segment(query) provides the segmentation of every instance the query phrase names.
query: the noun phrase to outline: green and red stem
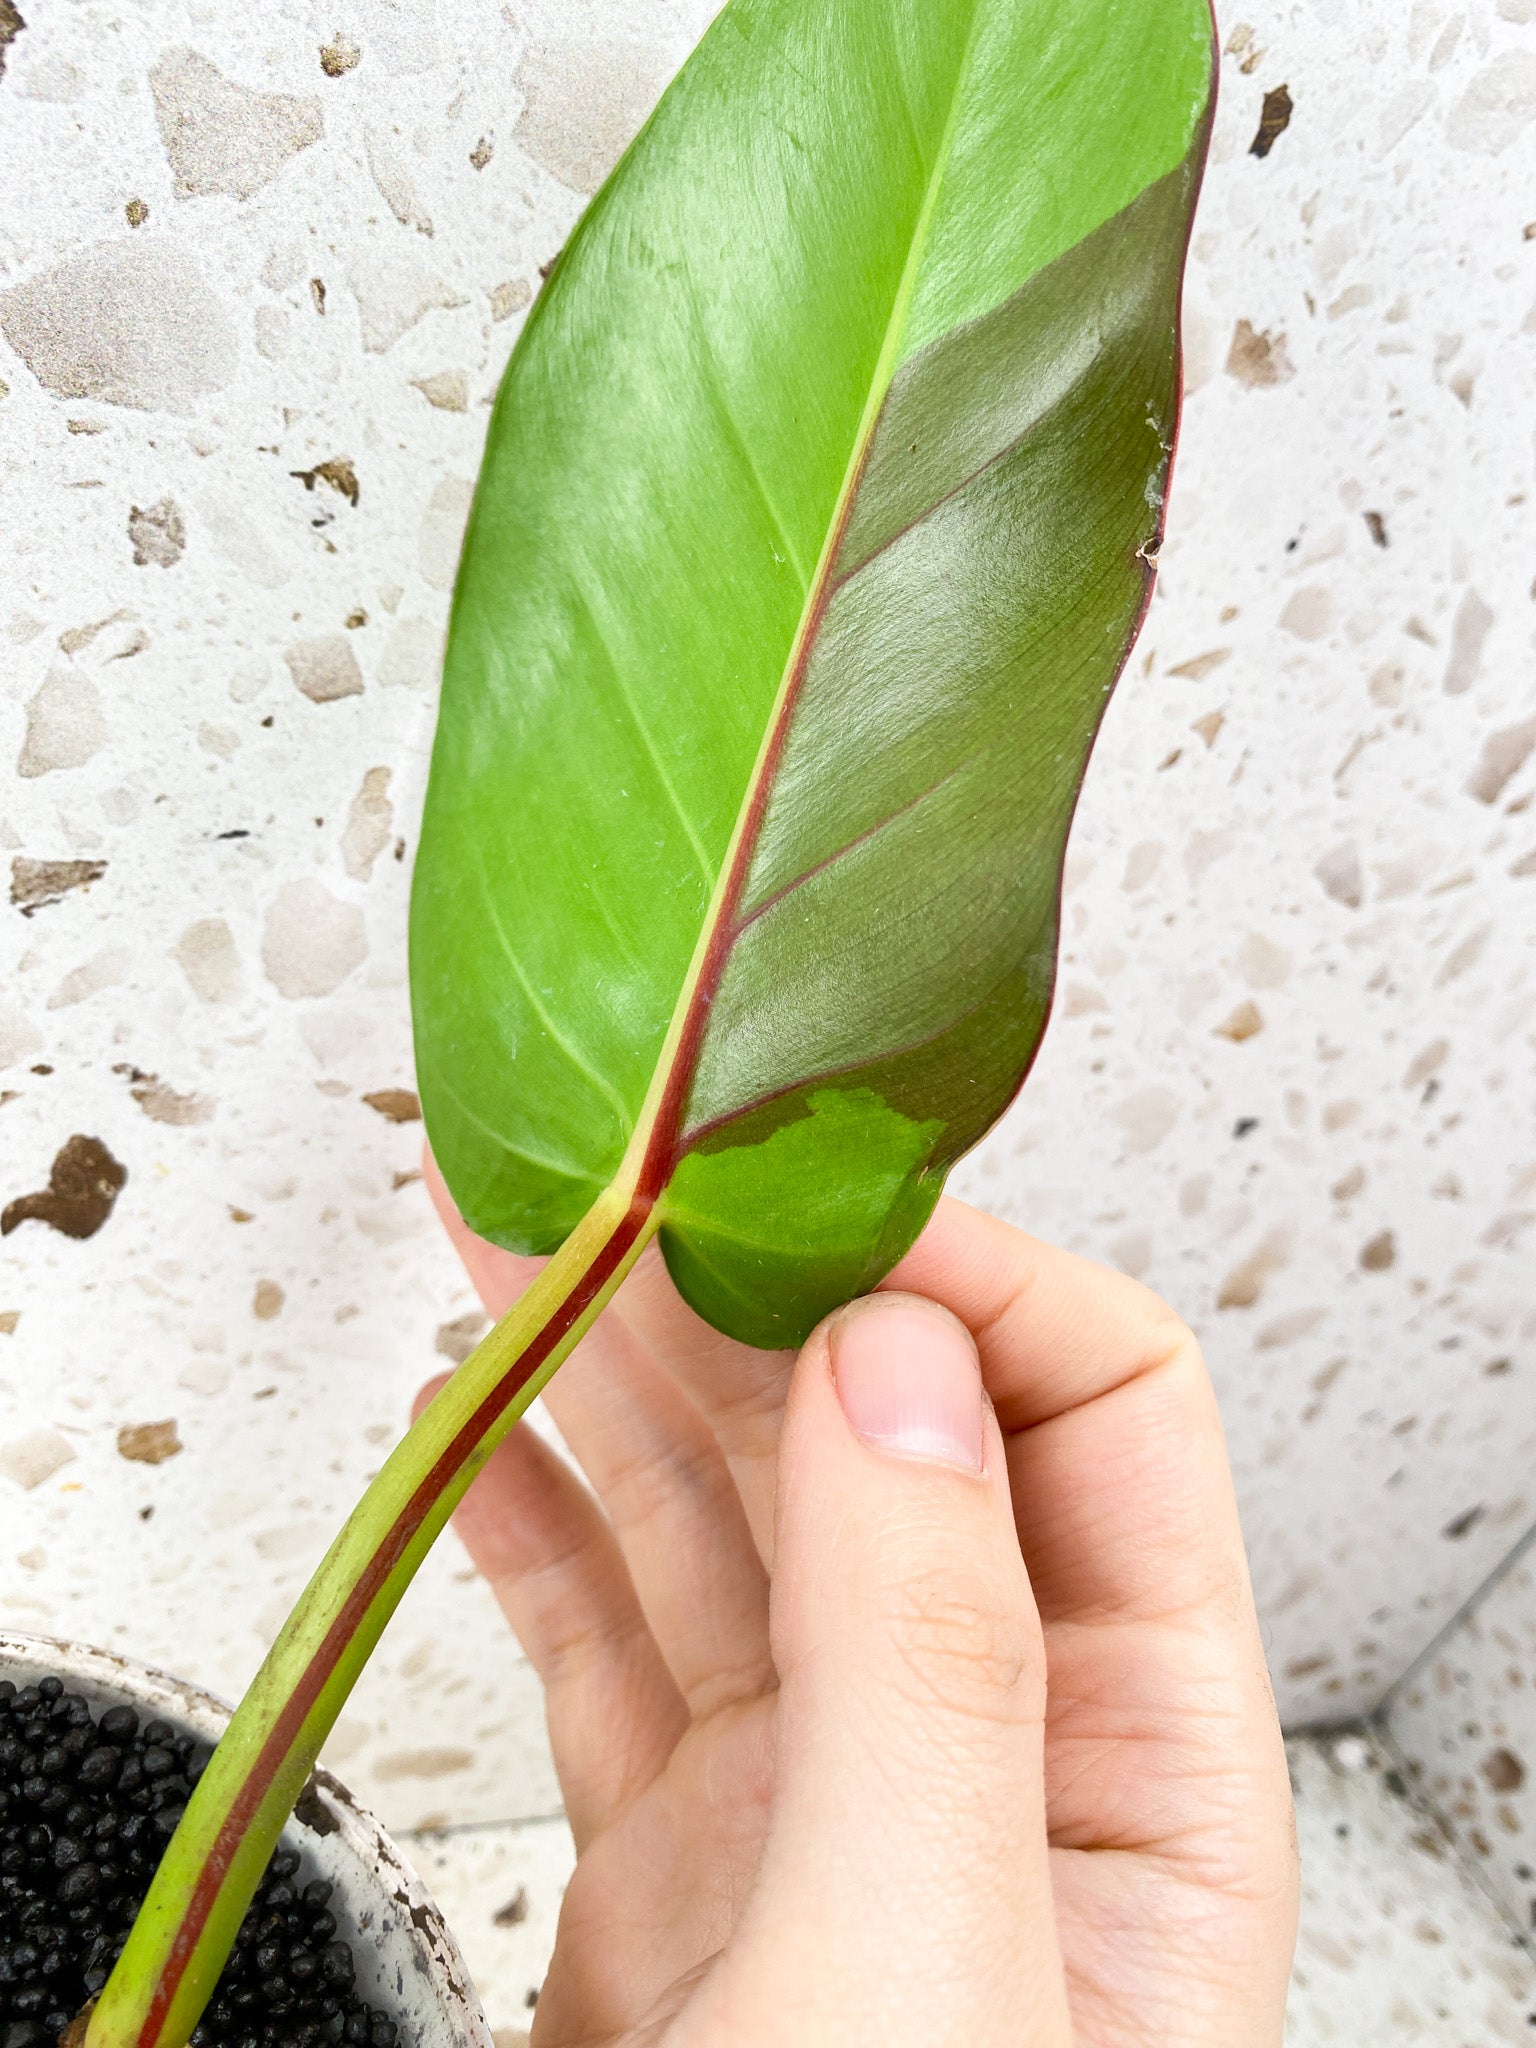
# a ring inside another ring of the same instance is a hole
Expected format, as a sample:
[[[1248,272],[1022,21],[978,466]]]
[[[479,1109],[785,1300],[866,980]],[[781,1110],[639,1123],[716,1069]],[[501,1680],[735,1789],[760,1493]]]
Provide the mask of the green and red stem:
[[[368,1488],[287,1620],[194,1791],[111,1977],[89,2017],[86,2048],[183,2048],[209,1999],[261,1874],[341,1708],[416,1570],[479,1470],[607,1302],[655,1229],[669,1161],[646,1158],[638,1173],[606,1190],[537,1279],[422,1413]]]

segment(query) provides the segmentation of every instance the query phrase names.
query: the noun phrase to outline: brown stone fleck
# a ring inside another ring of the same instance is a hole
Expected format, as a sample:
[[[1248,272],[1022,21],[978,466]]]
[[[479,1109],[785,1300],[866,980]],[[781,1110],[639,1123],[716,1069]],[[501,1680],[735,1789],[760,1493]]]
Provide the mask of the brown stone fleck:
[[[494,154],[494,146],[488,137],[482,135],[469,155],[469,160],[473,168],[477,171],[483,170]]]
[[[192,413],[200,397],[225,387],[238,368],[238,342],[224,302],[207,283],[189,250],[173,237],[110,241],[84,250],[0,292],[0,324],[8,341],[46,388],[58,397],[92,399],[145,410]]]
[[[285,1292],[277,1282],[263,1278],[256,1283],[253,1299],[253,1314],[258,1320],[268,1321],[274,1319],[281,1311],[285,1302]]]
[[[395,1753],[379,1759],[376,1769],[377,1777],[386,1782],[408,1778],[436,1778],[455,1774],[469,1768],[474,1759],[471,1750],[452,1746],[433,1746],[421,1749]]]
[[[527,1920],[529,1908],[528,1894],[525,1886],[520,1886],[513,1897],[492,1914],[493,1924],[503,1927],[521,1925]]]
[[[1484,743],[1479,764],[1467,784],[1469,792],[1484,804],[1491,805],[1496,802],[1509,782],[1521,771],[1536,745],[1536,717],[1489,735]]]
[[[418,389],[434,409],[463,413],[468,408],[468,386],[465,372],[449,370],[410,380],[414,388]]]
[[[414,1090],[395,1087],[378,1090],[364,1095],[362,1099],[368,1106],[394,1124],[421,1121],[422,1113],[419,1097]]]
[[[0,0],[0,76],[4,75],[6,51],[9,45],[27,24],[11,0]]]
[[[1287,86],[1282,84],[1265,93],[1260,122],[1249,152],[1253,156],[1262,159],[1267,157],[1279,137],[1289,125],[1295,106]]]
[[[1236,324],[1225,367],[1226,372],[1247,388],[1273,387],[1289,380],[1295,374],[1283,333],[1257,329],[1246,319],[1239,319]]]
[[[335,491],[346,498],[354,508],[359,504],[360,488],[354,465],[350,457],[338,456],[320,462],[311,469],[291,471],[290,475],[304,483],[306,490],[312,493],[318,481],[324,481]]]
[[[1389,1228],[1372,1237],[1362,1249],[1359,1256],[1359,1263],[1364,1270],[1372,1272],[1384,1271],[1392,1267],[1396,1259],[1396,1248],[1395,1235]]]
[[[122,1426],[117,1432],[117,1449],[120,1456],[129,1461],[156,1466],[179,1454],[184,1449],[174,1418],[160,1421]]]
[[[299,642],[285,652],[284,659],[296,688],[310,701],[318,705],[338,701],[363,692],[365,686],[361,670],[351,646],[342,633],[329,633]]]
[[[435,1350],[456,1365],[461,1364],[469,1357],[487,1327],[487,1318],[480,1311],[472,1311],[438,1327],[435,1339]]]
[[[492,288],[489,295],[493,321],[500,322],[525,309],[531,301],[531,290],[526,280],[519,278],[506,281]]]
[[[1199,681],[1230,659],[1233,650],[1228,647],[1218,647],[1170,667],[1167,672],[1169,676]]]
[[[319,60],[322,70],[327,77],[334,78],[341,77],[355,68],[361,60],[362,53],[361,48],[338,30],[329,44],[322,45],[319,50]]]
[[[1290,1254],[1290,1244],[1286,1233],[1279,1229],[1271,1232],[1247,1258],[1229,1272],[1222,1284],[1217,1297],[1217,1309],[1252,1307],[1259,1299],[1269,1275],[1286,1264]]]
[[[19,1324],[20,1312],[15,1310],[0,1312],[0,1335],[10,1335],[14,1333]]]
[[[1332,1654],[1325,1651],[1289,1660],[1285,1668],[1285,1674],[1288,1679],[1297,1680],[1318,1675],[1333,1662]]]
[[[1388,548],[1390,544],[1384,517],[1379,511],[1369,510],[1364,512],[1363,517],[1373,542],[1382,549]]]
[[[1437,1073],[1446,1061],[1450,1051],[1449,1040],[1438,1038],[1425,1047],[1413,1060],[1404,1075],[1404,1086],[1411,1089],[1420,1088]]]
[[[1222,1036],[1235,1043],[1240,1043],[1258,1034],[1263,1028],[1263,1018],[1256,1005],[1251,1000],[1240,1003],[1224,1021],[1213,1029],[1213,1035]]]
[[[24,1221],[39,1219],[67,1236],[83,1240],[93,1236],[105,1223],[128,1176],[126,1169],[98,1138],[72,1135],[53,1160],[48,1189],[14,1198],[0,1213],[0,1236],[8,1235]]]
[[[1486,1508],[1482,1503],[1457,1516],[1443,1528],[1442,1535],[1448,1540],[1459,1541],[1469,1534],[1485,1516]]]
[[[1222,1284],[1217,1301],[1218,1308],[1244,1308],[1254,1306],[1262,1291],[1263,1275],[1254,1271],[1247,1263],[1233,1270]]]
[[[131,507],[128,523],[128,533],[135,566],[155,565],[168,568],[177,562],[184,551],[186,539],[185,523],[179,507],[167,496],[148,508]]]
[[[295,155],[321,142],[325,123],[318,98],[249,90],[220,72],[214,64],[192,48],[178,47],[164,50],[148,73],[158,129],[174,179],[177,200],[223,193],[246,200],[278,174]]]
[[[358,793],[353,800],[341,844],[344,868],[352,879],[362,881],[369,879],[375,861],[388,845],[393,819],[393,807],[388,797],[391,769],[379,765],[365,771]]]
[[[228,1205],[228,1213],[231,1221],[238,1224],[245,1224],[254,1220],[254,1213],[234,1205]]]
[[[312,299],[318,313],[323,316],[326,308],[326,288],[324,282],[318,276],[310,279],[309,287]]]
[[[1359,909],[1364,899],[1364,879],[1356,847],[1352,842],[1345,842],[1326,853],[1315,865],[1314,874],[1327,895],[1333,900],[1350,909]]]
[[[1526,1768],[1521,1759],[1508,1747],[1498,1747],[1491,1751],[1481,1765],[1482,1776],[1492,1792],[1501,1794],[1519,1791],[1527,1778]]]
[[[116,1063],[112,1071],[128,1078],[131,1082],[130,1093],[147,1116],[156,1121],[173,1126],[188,1126],[208,1121],[214,1113],[215,1105],[211,1098],[194,1092],[179,1094],[155,1075],[139,1069],[130,1063]]]
[[[18,856],[12,859],[11,903],[29,918],[36,910],[61,899],[69,891],[88,886],[105,873],[107,862],[99,860],[39,860]]]
[[[136,228],[142,225],[149,217],[149,207],[142,199],[135,197],[126,202],[124,210],[126,219],[130,227]]]
[[[1201,737],[1208,748],[1213,747],[1225,723],[1225,713],[1219,709],[1206,714],[1192,722],[1191,730]]]

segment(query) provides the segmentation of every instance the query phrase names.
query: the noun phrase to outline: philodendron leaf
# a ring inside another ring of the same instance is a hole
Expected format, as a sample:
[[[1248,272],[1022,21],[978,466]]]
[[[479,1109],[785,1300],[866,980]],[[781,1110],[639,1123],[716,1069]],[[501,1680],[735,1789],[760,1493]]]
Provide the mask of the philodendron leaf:
[[[759,1345],[798,1343],[825,1309],[875,1283],[920,1229],[949,1167],[1007,1105],[1036,1050],[1050,1001],[1063,847],[1092,738],[1148,597],[1178,400],[1177,295],[1214,89],[1208,0],[731,0],[573,235],[528,321],[494,410],[457,590],[413,905],[412,974],[421,1091],[432,1145],[468,1222],[514,1250],[551,1251],[616,1179],[658,1210],[665,1257],[683,1293],[714,1324]]]

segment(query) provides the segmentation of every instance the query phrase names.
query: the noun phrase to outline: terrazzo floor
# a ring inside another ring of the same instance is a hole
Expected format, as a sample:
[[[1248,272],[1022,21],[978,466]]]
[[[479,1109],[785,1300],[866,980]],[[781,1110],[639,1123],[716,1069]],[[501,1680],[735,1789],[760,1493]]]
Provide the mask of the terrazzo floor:
[[[1490,2048],[1536,2040],[1536,1965],[1491,1898],[1459,1860],[1434,1821],[1404,1794],[1397,1755],[1372,1733],[1293,1738],[1289,1746],[1303,1867],[1303,1909],[1284,2048]],[[449,1919],[475,1977],[499,2048],[524,2048],[574,1851],[563,1819],[554,1817],[414,1836],[406,1850]]]

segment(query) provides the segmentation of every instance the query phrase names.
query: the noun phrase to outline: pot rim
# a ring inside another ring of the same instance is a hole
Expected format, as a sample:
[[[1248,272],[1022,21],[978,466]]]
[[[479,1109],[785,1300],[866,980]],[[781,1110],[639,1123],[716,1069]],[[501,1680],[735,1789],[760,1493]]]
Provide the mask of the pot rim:
[[[292,1817],[284,1829],[284,1842],[336,1881],[353,1923],[352,1940],[369,1998],[400,2010],[404,2030],[415,2030],[418,2048],[493,2048],[492,2037],[470,1974],[446,1921],[415,1871],[380,1822],[326,1768],[315,1767],[303,1822]],[[74,1639],[0,1628],[0,1677],[12,1666],[52,1669],[90,1695],[148,1704],[210,1742],[217,1742],[232,1714],[232,1705],[212,1691],[120,1651],[102,1649]],[[413,2010],[410,1991],[424,1992]],[[434,2007],[440,2025],[429,2026]]]

